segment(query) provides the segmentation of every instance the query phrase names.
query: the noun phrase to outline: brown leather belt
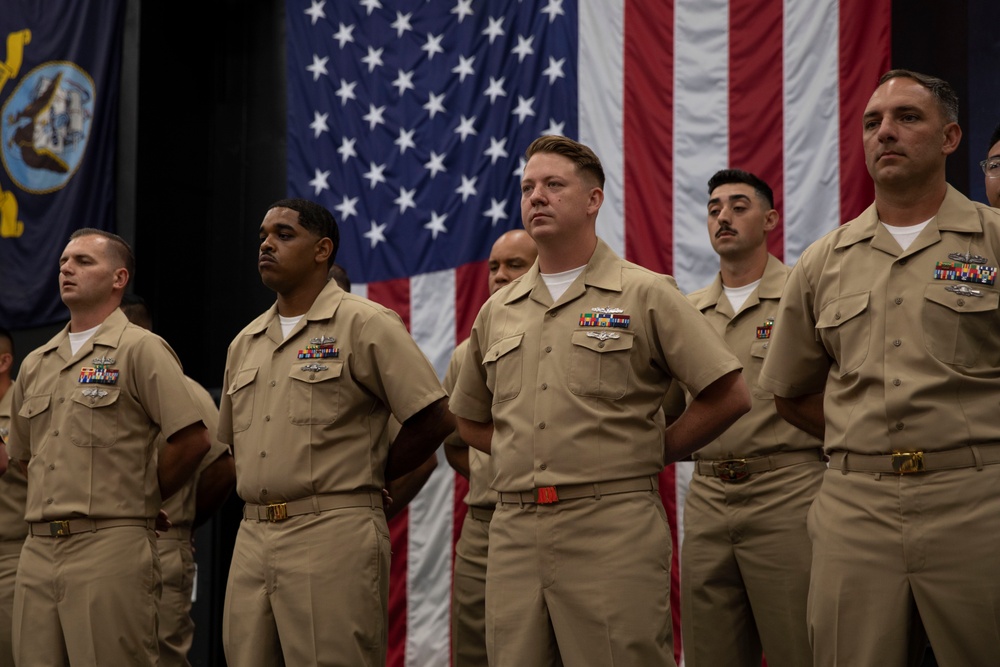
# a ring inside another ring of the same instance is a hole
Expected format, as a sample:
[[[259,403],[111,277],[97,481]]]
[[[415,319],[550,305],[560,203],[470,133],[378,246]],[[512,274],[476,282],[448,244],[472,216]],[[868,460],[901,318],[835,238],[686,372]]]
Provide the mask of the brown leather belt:
[[[469,505],[468,510],[473,519],[479,521],[488,523],[490,522],[495,511],[495,507],[488,507]]]
[[[155,530],[155,519],[99,519],[77,518],[75,519],[29,523],[29,535],[36,537],[62,537],[116,527],[133,526],[141,526],[151,530]]]
[[[186,525],[178,525],[176,526],[172,526],[166,530],[158,530],[160,540],[171,540],[190,541],[192,530],[190,526]]]
[[[1000,444],[976,445],[938,451],[914,451],[877,455],[867,455],[841,451],[830,452],[830,467],[845,472],[856,472],[890,474],[905,474],[967,468],[973,467],[980,469],[985,465],[1000,464]]]
[[[600,499],[602,496],[644,491],[658,492],[658,483],[656,475],[594,483],[565,485],[554,487],[540,487],[530,491],[516,492],[499,492],[499,502],[505,504],[553,504],[561,501],[586,498]]]
[[[716,477],[725,482],[731,483],[744,481],[751,475],[799,464],[824,460],[822,449],[810,449],[776,453],[766,456],[738,459],[716,460],[695,460],[695,470],[699,475]]]
[[[277,522],[296,516],[308,514],[318,514],[325,511],[355,507],[362,507],[383,508],[381,493],[369,492],[349,492],[318,495],[284,502],[262,505],[246,503],[243,513],[244,519],[257,521]]]

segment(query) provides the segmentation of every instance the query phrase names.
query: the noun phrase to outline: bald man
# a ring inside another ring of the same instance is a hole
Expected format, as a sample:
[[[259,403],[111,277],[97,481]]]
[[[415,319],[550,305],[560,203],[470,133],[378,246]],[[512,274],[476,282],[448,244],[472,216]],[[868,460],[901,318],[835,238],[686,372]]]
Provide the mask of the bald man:
[[[489,456],[468,446],[455,432],[445,440],[446,457],[453,468],[469,480],[469,491],[465,498],[468,508],[456,550],[452,600],[452,663],[455,667],[487,665],[485,629],[485,596],[489,527],[497,499],[495,492],[490,489]],[[536,261],[537,247],[526,231],[518,229],[502,234],[493,245],[489,258],[489,293],[493,294],[525,273]],[[454,387],[469,343],[467,338],[455,348],[443,386],[450,394]]]

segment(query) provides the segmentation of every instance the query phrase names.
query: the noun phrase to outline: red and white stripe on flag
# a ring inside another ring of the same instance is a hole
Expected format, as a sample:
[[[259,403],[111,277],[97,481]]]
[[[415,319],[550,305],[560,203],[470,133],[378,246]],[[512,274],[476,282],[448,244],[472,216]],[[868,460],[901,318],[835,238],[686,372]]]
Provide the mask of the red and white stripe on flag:
[[[684,292],[708,284],[718,267],[704,229],[707,179],[719,168],[738,167],[757,173],[773,187],[782,222],[770,240],[771,251],[791,265],[811,242],[867,207],[873,197],[861,146],[860,116],[880,74],[890,67],[891,4],[889,0],[606,0],[579,3],[579,139],[594,148],[607,170],[606,198],[598,222],[598,234],[626,259],[675,276]],[[451,556],[464,511],[465,484],[442,461],[427,487],[393,525],[393,565],[390,597],[390,667],[431,667],[448,665]],[[410,279],[358,286],[355,290],[400,312],[420,345],[442,376],[454,345],[465,337],[486,294],[485,266],[481,263]],[[661,474],[661,488],[675,538],[673,599],[676,651],[681,654],[677,557],[683,534],[679,520],[691,471],[689,464],[677,464]]]

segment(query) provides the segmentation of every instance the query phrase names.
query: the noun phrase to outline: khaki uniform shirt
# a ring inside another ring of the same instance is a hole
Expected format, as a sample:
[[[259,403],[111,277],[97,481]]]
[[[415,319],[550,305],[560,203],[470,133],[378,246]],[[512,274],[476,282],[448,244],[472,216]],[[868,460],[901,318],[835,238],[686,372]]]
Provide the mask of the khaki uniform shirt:
[[[735,313],[724,292],[721,275],[717,275],[712,285],[689,294],[689,299],[704,315],[743,364],[743,376],[752,395],[752,410],[738,420],[718,438],[694,454],[693,459],[712,460],[763,456],[779,452],[821,447],[822,442],[791,425],[776,413],[773,394],[758,385],[759,372],[770,346],[770,335],[775,325],[779,301],[790,269],[775,257],[769,256],[760,284],[743,305],[739,313]],[[673,383],[665,407],[666,414],[679,415],[684,409],[684,393],[679,383]]]
[[[187,426],[200,422],[202,417],[190,395],[179,362],[170,347],[160,337],[130,323],[120,310],[114,311],[75,355],[71,351],[67,328],[25,358],[13,389],[10,453],[13,458],[29,460],[26,519],[31,522],[76,518],[155,518],[162,503],[158,484],[156,438],[162,432],[168,438]]]
[[[228,446],[217,439],[218,420],[218,410],[210,394],[199,384],[191,378],[186,377],[188,388],[197,404],[203,421],[209,432],[212,447],[201,462],[195,474],[186,482],[184,486],[164,502],[163,506],[173,526],[192,526],[196,515],[196,493],[198,480],[203,470],[228,451]],[[166,440],[161,436],[158,440],[158,451],[166,446]]]
[[[600,241],[586,268],[554,305],[536,263],[526,274],[489,298],[477,317],[450,407],[457,416],[480,422],[493,422],[492,456],[494,477],[491,487],[500,492],[526,491],[536,487],[609,481],[657,474],[664,468],[662,431],[652,423],[673,376],[684,382],[695,395],[728,372],[741,369],[740,363],[705,319],[675,287],[669,278],[620,259],[604,242]]]
[[[916,449],[934,451],[971,445],[1000,442],[1000,420],[996,419],[1000,396],[1000,285],[958,281],[938,264],[960,263],[967,252],[983,264],[965,263],[987,274],[1000,266],[1000,211],[971,201],[950,187],[937,214],[905,253],[878,219],[874,204],[857,218],[818,240],[804,252],[786,284],[768,357],[761,372],[761,386],[780,396],[792,397],[825,391],[826,449],[878,455]]]
[[[495,506],[498,498],[496,493],[489,488],[492,477],[490,456],[472,447],[468,447],[460,438],[456,430],[445,439],[445,444],[467,448],[469,456],[469,489],[464,501],[467,505],[491,508]],[[468,338],[455,347],[444,381],[444,389],[450,396],[454,391],[455,387],[469,344]]]
[[[248,325],[230,344],[220,408],[219,440],[233,445],[239,495],[245,501],[258,504],[288,501],[320,494],[355,491],[380,491],[385,485],[384,475],[389,445],[387,422],[391,412],[401,423],[445,395],[435,372],[394,312],[366,299],[346,293],[331,280],[287,338],[283,339],[276,305]]]
[[[27,536],[28,528],[25,518],[25,507],[27,491],[26,479],[18,466],[12,464],[0,478],[0,541],[15,541],[22,540]],[[7,441],[9,433],[13,393],[12,388],[8,390],[0,400],[0,435]]]

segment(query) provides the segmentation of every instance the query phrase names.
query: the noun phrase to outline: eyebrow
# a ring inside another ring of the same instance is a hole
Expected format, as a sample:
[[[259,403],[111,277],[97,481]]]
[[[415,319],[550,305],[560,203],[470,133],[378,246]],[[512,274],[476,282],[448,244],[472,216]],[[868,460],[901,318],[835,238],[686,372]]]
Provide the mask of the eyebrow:
[[[274,223],[273,227],[277,231],[295,231],[295,228],[293,226],[286,223],[282,223]],[[262,224],[259,229],[259,232],[264,232],[264,225]]]
[[[736,194],[728,197],[728,201],[733,202],[738,200],[742,200],[751,201],[749,196],[744,194]],[[716,197],[709,200],[708,206],[712,206],[714,204],[718,204],[722,203],[722,197]]]

